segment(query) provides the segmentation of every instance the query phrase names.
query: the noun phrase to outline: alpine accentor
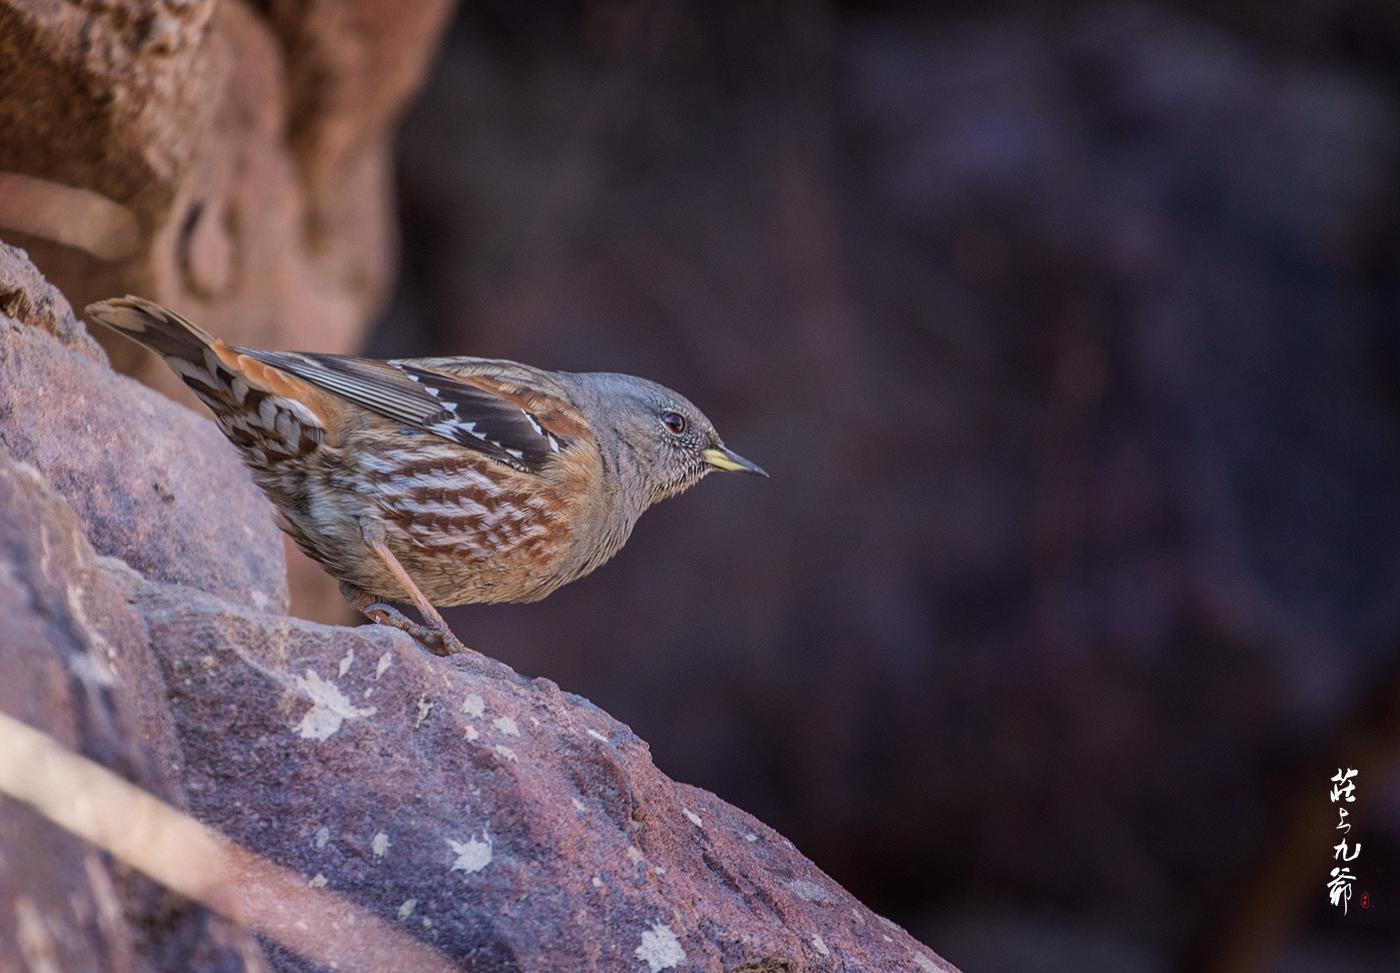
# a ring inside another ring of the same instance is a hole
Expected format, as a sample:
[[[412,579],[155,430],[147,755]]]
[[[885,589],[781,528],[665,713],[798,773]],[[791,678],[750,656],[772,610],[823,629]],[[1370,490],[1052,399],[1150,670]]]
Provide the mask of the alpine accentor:
[[[710,421],[684,397],[649,380],[620,374],[552,372],[508,361],[464,357],[382,360],[321,354],[261,351],[231,347],[163,306],[131,296],[91,304],[86,314],[157,352],[209,408],[281,515],[281,525],[302,549],[339,580],[346,601],[375,621],[404,629],[438,652],[464,651],[433,605],[535,601],[598,567],[622,548],[639,516],[652,504],[685,490],[714,470],[767,474],[725,447]],[[433,628],[417,625],[384,601],[410,599]]]

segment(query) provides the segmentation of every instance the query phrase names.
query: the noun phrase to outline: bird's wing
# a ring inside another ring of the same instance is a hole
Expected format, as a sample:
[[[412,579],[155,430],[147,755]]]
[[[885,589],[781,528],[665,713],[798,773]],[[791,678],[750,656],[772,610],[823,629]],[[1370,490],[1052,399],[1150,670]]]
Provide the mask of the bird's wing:
[[[576,437],[588,429],[581,416],[560,390],[535,388],[524,378],[525,369],[512,363],[480,361],[468,374],[450,374],[441,367],[451,360],[380,360],[323,354],[238,349],[243,354],[335,394],[387,418],[413,426],[482,453],[521,471],[539,472]],[[492,365],[502,366],[493,373]]]

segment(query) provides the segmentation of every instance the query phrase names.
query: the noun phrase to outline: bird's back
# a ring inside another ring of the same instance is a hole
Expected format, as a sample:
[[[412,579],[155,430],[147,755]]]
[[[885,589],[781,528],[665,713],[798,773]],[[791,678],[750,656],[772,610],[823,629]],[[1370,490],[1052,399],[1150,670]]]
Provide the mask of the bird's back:
[[[562,383],[541,369],[493,359],[437,358],[385,361],[329,355],[237,349],[213,338],[173,312],[138,298],[94,304],[89,315],[158,352],[212,412],[278,510],[283,527],[308,554],[348,586],[386,598],[401,596],[401,587],[381,561],[367,555],[360,525],[367,517],[383,525],[386,543],[430,600],[436,604],[535,601],[602,562],[621,545],[603,523],[602,463],[592,432]]]

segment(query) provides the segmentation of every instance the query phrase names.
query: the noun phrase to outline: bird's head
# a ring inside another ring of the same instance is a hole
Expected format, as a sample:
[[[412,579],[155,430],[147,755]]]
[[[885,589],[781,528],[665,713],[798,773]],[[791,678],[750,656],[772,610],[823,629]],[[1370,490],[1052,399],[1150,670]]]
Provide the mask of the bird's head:
[[[638,377],[609,373],[582,373],[572,377],[589,391],[581,404],[595,430],[600,432],[600,446],[611,455],[606,458],[618,465],[620,473],[633,477],[639,488],[639,498],[645,507],[684,491],[713,471],[736,472],[767,477],[765,470],[727,448],[709,419],[686,398],[659,384]]]

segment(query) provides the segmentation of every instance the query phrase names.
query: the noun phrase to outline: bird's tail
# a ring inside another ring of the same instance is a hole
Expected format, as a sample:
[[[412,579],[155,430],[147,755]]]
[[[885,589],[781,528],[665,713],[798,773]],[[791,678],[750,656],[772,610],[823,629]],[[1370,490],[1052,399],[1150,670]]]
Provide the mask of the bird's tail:
[[[123,298],[114,298],[94,303],[85,308],[89,318],[117,331],[169,360],[173,358],[205,366],[205,351],[213,347],[215,339],[196,325],[180,315],[156,303],[129,295]]]
[[[217,339],[182,316],[154,302],[131,296],[100,301],[85,308],[89,318],[117,331],[157,353],[211,411],[226,435],[244,452],[245,458],[256,470],[270,466],[276,459],[303,457],[322,443],[326,420],[325,395],[304,382],[263,363]]]

